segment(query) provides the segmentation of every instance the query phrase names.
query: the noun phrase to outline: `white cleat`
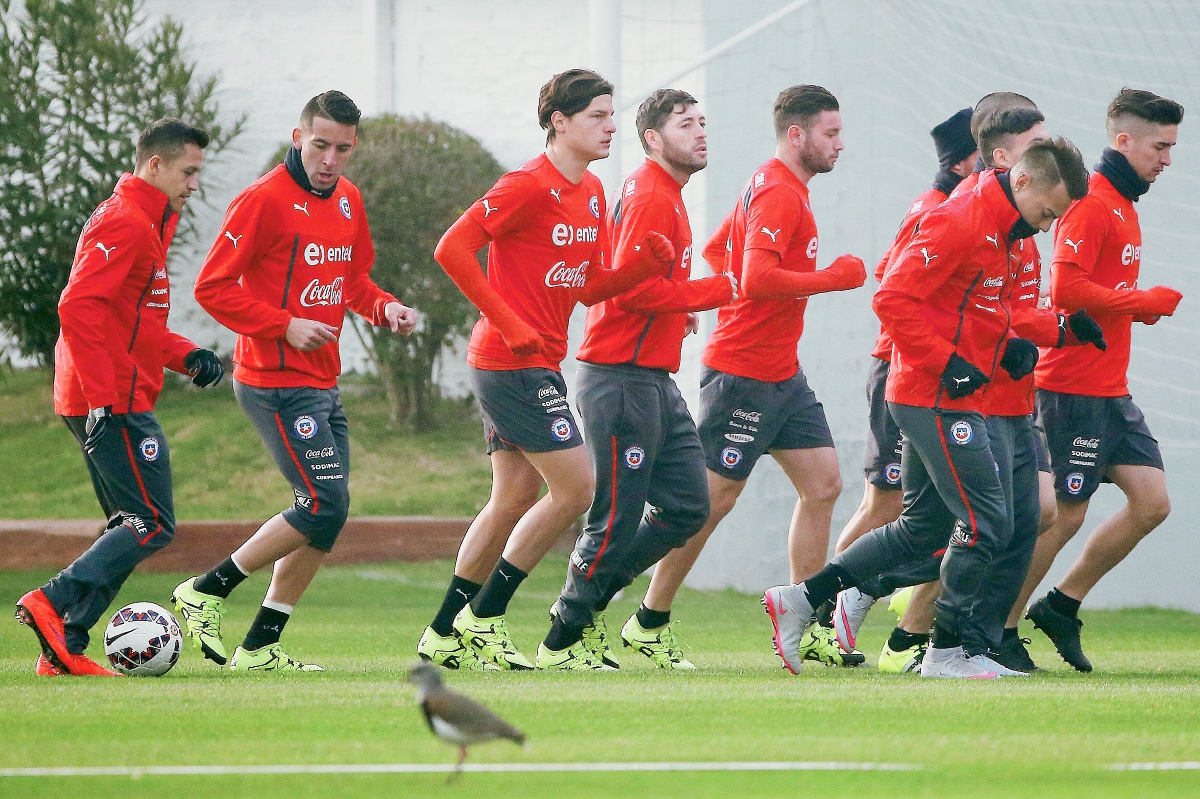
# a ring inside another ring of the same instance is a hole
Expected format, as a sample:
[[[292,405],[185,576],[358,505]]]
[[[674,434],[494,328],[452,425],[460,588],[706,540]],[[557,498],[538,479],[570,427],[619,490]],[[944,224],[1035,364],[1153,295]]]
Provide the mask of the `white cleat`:
[[[989,679],[1000,677],[997,673],[981,667],[967,658],[961,646],[957,647],[939,649],[931,646],[927,651],[922,662],[921,676],[927,678]]]
[[[968,662],[972,663],[981,668],[994,673],[1000,677],[1028,677],[1029,673],[1017,670],[1011,669],[1001,664],[985,654],[979,654],[967,658]]]
[[[843,591],[838,594],[833,615],[834,628],[837,640],[843,651],[850,652],[855,651],[857,635],[870,609],[878,599],[866,594],[856,587],[852,587]]]
[[[814,609],[808,601],[803,584],[772,587],[765,592],[762,603],[771,621],[773,628],[773,643],[776,653],[781,659],[785,668],[792,674],[800,674],[802,667],[802,656],[800,652],[800,646],[804,632],[814,623]]]

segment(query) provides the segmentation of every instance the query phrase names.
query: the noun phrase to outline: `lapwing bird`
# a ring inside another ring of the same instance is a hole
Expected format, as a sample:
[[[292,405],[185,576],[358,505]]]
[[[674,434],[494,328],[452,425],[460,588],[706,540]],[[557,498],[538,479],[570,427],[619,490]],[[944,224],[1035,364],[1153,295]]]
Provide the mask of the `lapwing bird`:
[[[410,669],[408,679],[417,688],[417,698],[426,721],[432,732],[447,743],[458,747],[459,753],[454,772],[449,776],[447,782],[451,782],[460,772],[468,754],[468,746],[502,737],[524,746],[524,734],[473,699],[445,687],[436,666],[428,662],[421,662]]]

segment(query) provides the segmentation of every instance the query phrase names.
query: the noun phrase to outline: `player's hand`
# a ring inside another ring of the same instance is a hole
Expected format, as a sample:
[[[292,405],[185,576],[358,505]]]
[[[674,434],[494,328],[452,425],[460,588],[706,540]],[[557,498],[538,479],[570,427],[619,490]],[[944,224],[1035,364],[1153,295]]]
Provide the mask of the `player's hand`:
[[[289,345],[300,351],[311,351],[332,342],[336,342],[338,338],[337,328],[321,322],[294,317],[289,321],[285,337]]]
[[[1149,314],[1138,314],[1133,317],[1134,321],[1148,325],[1154,325],[1161,319],[1161,315]]]
[[[987,375],[968,361],[954,352],[950,357],[939,380],[951,399],[960,399],[970,395],[991,380]]]
[[[1015,382],[1021,380],[1033,372],[1038,361],[1039,353],[1037,345],[1031,340],[1023,338],[1012,338],[1007,341],[1000,364]]]
[[[833,276],[837,279],[837,290],[848,290],[863,286],[867,278],[866,266],[861,259],[851,255],[842,255],[837,258],[824,270],[826,274]]]
[[[514,316],[499,331],[505,343],[518,358],[546,354],[546,345],[540,334],[527,323]]]
[[[418,321],[418,315],[415,309],[405,306],[398,302],[391,302],[384,306],[384,316],[392,332],[407,336],[413,332]]]
[[[664,270],[668,268],[674,263],[676,254],[674,247],[667,237],[651,230],[641,244],[635,246],[635,250],[652,259]]]
[[[1101,351],[1106,351],[1107,345],[1102,329],[1098,323],[1086,313],[1084,308],[1068,316],[1059,313],[1059,324],[1060,332],[1058,347],[1092,343]]]
[[[1144,308],[1144,312],[1151,315],[1164,316],[1172,316],[1183,296],[1180,292],[1165,286],[1156,286],[1146,291],[1147,302]]]
[[[689,312],[687,315],[687,319],[685,327],[685,337],[692,334],[697,334],[699,329],[699,318],[698,314]],[[736,290],[735,292],[735,299],[736,297]]]
[[[729,304],[737,301],[739,297],[738,288],[738,282],[735,276],[730,272],[722,272],[721,274],[725,276],[730,282],[732,291],[732,295]]]
[[[218,384],[223,376],[223,366],[218,356],[211,350],[198,348],[191,351],[185,356],[184,363],[185,368],[192,379],[193,384],[199,387],[205,387]]]
[[[106,406],[101,408],[89,409],[85,424],[85,430],[86,438],[84,444],[84,451],[89,455],[93,454],[99,443],[110,426],[113,426],[112,406]]]

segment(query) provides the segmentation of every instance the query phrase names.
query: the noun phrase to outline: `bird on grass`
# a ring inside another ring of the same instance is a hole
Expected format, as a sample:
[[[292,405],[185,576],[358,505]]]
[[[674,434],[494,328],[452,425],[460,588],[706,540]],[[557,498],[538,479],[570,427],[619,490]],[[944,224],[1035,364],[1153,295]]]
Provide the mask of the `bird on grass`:
[[[458,747],[459,753],[455,768],[447,779],[448,783],[460,774],[468,753],[468,746],[500,738],[507,739],[524,746],[526,736],[520,731],[475,700],[445,687],[436,666],[429,662],[420,662],[409,670],[408,680],[416,686],[418,701],[425,719],[432,732],[445,742]]]

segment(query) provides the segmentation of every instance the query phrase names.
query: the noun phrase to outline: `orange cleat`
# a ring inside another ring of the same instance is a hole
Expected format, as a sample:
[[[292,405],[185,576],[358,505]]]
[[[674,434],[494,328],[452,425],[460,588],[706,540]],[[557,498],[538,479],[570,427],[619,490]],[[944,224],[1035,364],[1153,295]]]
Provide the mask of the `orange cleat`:
[[[73,676],[86,676],[119,677],[125,676],[103,666],[85,655],[69,655],[66,672]]]
[[[72,657],[67,649],[63,621],[40,588],[23,595],[16,604],[15,616],[18,621],[30,627],[39,640],[43,654],[48,663],[61,672],[70,673],[65,661]]]
[[[44,655],[39,655],[36,663],[35,672],[37,676],[45,676],[49,677],[58,676],[63,676],[64,673],[49,662]]]

